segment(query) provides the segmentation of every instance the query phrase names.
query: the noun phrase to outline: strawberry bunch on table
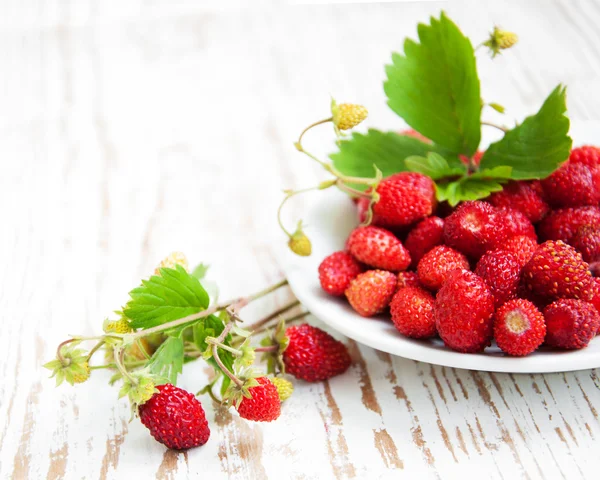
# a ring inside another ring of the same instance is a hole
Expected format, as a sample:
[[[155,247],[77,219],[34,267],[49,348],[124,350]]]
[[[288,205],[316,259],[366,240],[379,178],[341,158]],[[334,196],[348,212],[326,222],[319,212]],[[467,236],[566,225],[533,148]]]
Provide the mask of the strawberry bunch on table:
[[[592,276],[600,261],[600,149],[590,146],[573,149],[567,162],[544,180],[513,181],[483,200],[461,202],[454,208],[436,201],[434,180],[420,173],[397,173],[381,181],[377,187],[378,201],[374,204],[371,225],[357,227],[348,237],[345,251],[336,252],[325,258],[319,266],[319,280],[324,291],[333,296],[343,296],[358,314],[369,317],[389,311],[392,322],[400,333],[411,338],[421,339],[439,336],[449,348],[464,353],[481,352],[495,339],[498,346],[509,355],[528,355],[542,345],[564,349],[583,349],[600,329],[600,279]],[[356,201],[359,220],[364,221],[369,199],[365,197]]]

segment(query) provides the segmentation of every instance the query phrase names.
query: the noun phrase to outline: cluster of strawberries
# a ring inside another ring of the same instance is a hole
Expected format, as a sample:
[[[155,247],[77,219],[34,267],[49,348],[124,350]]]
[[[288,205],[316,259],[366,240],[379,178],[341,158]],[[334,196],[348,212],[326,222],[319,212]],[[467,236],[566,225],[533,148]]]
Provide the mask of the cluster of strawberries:
[[[600,148],[585,146],[573,150],[568,161],[543,181],[513,181],[483,201],[466,201],[453,209],[446,203],[437,204],[435,185],[430,178],[418,173],[398,173],[382,181],[376,189],[380,199],[373,207],[373,224],[356,228],[347,239],[346,250],[327,256],[319,266],[320,283],[324,291],[334,296],[345,296],[354,310],[362,316],[369,317],[390,310],[393,323],[401,334],[417,339],[439,336],[449,348],[465,353],[482,352],[494,340],[506,354],[521,356],[533,353],[541,344],[564,349],[581,349],[600,331],[600,278],[593,277],[600,274]],[[357,200],[359,218],[363,220],[369,207],[369,199]]]
[[[204,445],[209,439],[210,431],[203,407],[194,395],[178,387],[168,384],[156,386],[158,391],[146,402],[139,406],[139,418],[155,439],[169,448],[179,450]],[[280,356],[287,373],[299,379],[309,382],[323,381],[346,371],[351,363],[351,358],[345,345],[318,328],[305,324],[286,328],[286,347],[273,353]],[[263,376],[255,379],[255,386],[250,387],[236,407],[240,417],[253,421],[269,422],[277,419],[281,412],[280,404],[290,396],[293,390],[292,383],[282,377],[269,377]]]

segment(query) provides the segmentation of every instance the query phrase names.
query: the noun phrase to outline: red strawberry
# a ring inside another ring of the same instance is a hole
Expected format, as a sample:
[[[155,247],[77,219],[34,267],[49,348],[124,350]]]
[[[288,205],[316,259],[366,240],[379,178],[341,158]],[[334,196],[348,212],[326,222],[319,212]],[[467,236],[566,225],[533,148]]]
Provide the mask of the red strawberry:
[[[436,216],[432,216],[421,221],[412,229],[406,238],[405,245],[410,254],[412,262],[412,267],[416,267],[423,255],[436,246],[443,244],[443,240],[444,220]]]
[[[561,240],[568,243],[572,238],[580,227],[588,225],[595,227],[600,227],[600,208],[596,207],[580,207],[576,208],[559,209],[552,212],[540,223],[538,232],[542,240]]]
[[[506,233],[508,238],[515,236],[527,236],[536,240],[537,240],[537,235],[534,227],[530,220],[520,211],[510,208],[499,209],[499,214],[501,218],[501,221],[505,226]]]
[[[550,346],[566,349],[580,349],[586,347],[590,341],[595,336],[600,324],[600,314],[592,304],[580,300],[570,299],[560,299],[551,304],[544,310],[547,332],[545,340],[546,344]]]
[[[209,440],[210,432],[201,403],[190,393],[169,383],[155,387],[160,391],[152,396],[148,401],[139,406],[139,414],[141,422],[149,429],[152,436],[159,442],[171,449],[181,450],[203,445]]]
[[[479,201],[467,201],[462,204],[445,220],[444,233],[445,244],[473,258],[477,259],[487,251],[493,249],[507,238],[507,232],[497,209],[490,204]]]
[[[310,382],[322,381],[338,375],[346,371],[352,362],[346,346],[321,329],[305,324],[288,327],[285,334],[289,339],[289,343],[283,354],[283,361],[287,372],[297,378]]]
[[[390,232],[382,228],[371,226],[356,228],[350,235],[347,241],[347,247],[350,252],[357,260],[375,268],[392,271],[399,271],[406,270],[410,263],[410,255],[401,242]]]
[[[379,185],[376,190],[380,198],[373,208],[377,224],[389,228],[395,228],[408,226],[432,214],[436,204],[436,194],[435,185],[431,178],[418,173],[402,172],[393,175],[383,180]]]
[[[363,268],[357,260],[347,252],[340,251],[332,254],[325,258],[320,264],[318,269],[320,282],[322,289],[330,295],[339,296],[343,296],[352,279],[362,272]]]
[[[592,297],[591,302],[595,307],[598,311],[600,314],[600,278],[594,278],[593,284],[592,287]],[[600,327],[598,331],[600,334]]]
[[[465,353],[473,353],[482,351],[485,347],[490,345],[493,331],[494,298],[484,281],[474,273],[466,270],[456,270],[450,276],[436,295],[435,308],[436,327],[440,336],[446,345],[454,350]]]
[[[419,263],[417,269],[419,280],[424,286],[432,290],[438,290],[454,270],[459,269],[469,270],[469,262],[465,255],[451,248],[444,245],[440,245],[435,247],[425,254]]]
[[[590,205],[596,205],[600,200],[600,169],[596,167],[591,168],[581,163],[567,163],[541,182],[547,199],[550,204],[556,207],[574,207]]]
[[[249,388],[249,393],[252,398],[243,397],[237,408],[240,417],[253,421],[269,422],[278,418],[281,412],[280,399],[275,385],[266,377],[259,377],[255,380],[260,384]]]
[[[534,351],[543,343],[546,332],[546,327],[544,317],[534,304],[526,300],[520,299],[516,299],[508,302],[501,306],[496,312],[494,316],[494,337],[499,348],[507,354],[515,356],[522,356],[530,354]]]
[[[600,261],[600,227],[584,226],[579,228],[574,236],[569,243],[572,246],[581,253],[582,257],[586,262],[591,263]]]
[[[519,264],[522,267],[531,259],[538,245],[535,239],[528,236],[513,236],[500,245],[499,248],[511,253],[516,257]]]
[[[550,209],[548,205],[543,198],[543,194],[541,185],[539,181],[526,182],[522,181],[511,181],[504,186],[502,191],[493,193],[489,198],[490,203],[499,208],[512,208],[520,211],[533,223],[537,223],[547,214]]]
[[[367,317],[375,315],[383,311],[389,304],[395,292],[397,280],[393,273],[381,270],[370,270],[360,274],[351,282],[345,293],[348,300],[353,309],[362,316]]]
[[[397,285],[396,289],[399,290],[403,288],[410,287],[420,287],[422,286],[420,282],[416,273],[414,272],[408,272],[399,272],[397,279]]]
[[[549,299],[566,298],[574,298],[586,300],[590,300],[592,278],[589,270],[589,266],[575,249],[561,241],[547,241],[539,246],[529,262],[523,267],[522,278],[525,286],[535,294]]]
[[[509,300],[516,298],[520,279],[521,267],[517,258],[512,254],[504,250],[499,249],[488,252],[482,256],[476,266],[475,273],[481,277],[486,283],[494,296],[495,302],[495,307],[498,308]]]
[[[592,168],[596,167],[600,167],[600,148],[592,146],[582,146],[572,150],[569,159],[569,163],[574,164],[583,164],[587,166]]]
[[[390,304],[392,321],[400,333],[411,338],[429,338],[435,336],[436,332],[435,322],[434,307],[435,299],[431,294],[422,288],[414,287],[407,287],[398,291],[394,296]]]

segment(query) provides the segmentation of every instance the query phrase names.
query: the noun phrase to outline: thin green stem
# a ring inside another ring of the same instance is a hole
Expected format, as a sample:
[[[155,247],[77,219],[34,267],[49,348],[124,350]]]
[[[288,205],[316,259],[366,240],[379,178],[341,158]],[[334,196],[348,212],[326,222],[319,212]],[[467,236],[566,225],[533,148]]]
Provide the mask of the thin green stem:
[[[255,348],[255,352],[273,352],[278,350],[280,346],[276,345],[271,345],[269,346],[264,346]]]
[[[336,183],[337,188],[344,192],[357,197],[366,198],[371,198],[372,194],[361,191],[348,186],[340,179],[338,179]]]
[[[299,147],[302,148],[302,145],[301,145],[304,134],[314,127],[319,125],[333,121],[333,117],[330,117],[316,122],[308,126],[302,131],[296,144],[297,149]]]
[[[289,236],[287,237],[292,237],[292,233],[289,232],[284,226],[282,221],[281,214],[283,207],[290,198],[299,194],[305,193],[311,191],[320,189],[320,185],[290,192],[285,196],[280,205],[277,212],[277,218],[280,228]]]
[[[89,362],[96,351],[100,348],[105,344],[105,340],[100,340],[90,351],[88,355],[87,360]]]
[[[300,303],[297,299],[289,304],[277,310],[261,320],[247,327],[247,330],[253,331],[263,326],[279,316],[287,312],[300,304]]]
[[[141,338],[140,340],[139,338],[135,340],[137,346],[147,360],[150,360],[151,358],[146,349],[141,343]]]
[[[488,126],[493,127],[504,132],[504,133],[508,132],[509,129],[508,128],[491,122],[485,121],[481,121],[481,124],[484,125]]]
[[[62,348],[66,345],[73,342],[77,341],[77,339],[73,338],[65,341],[64,341],[58,345],[56,355],[59,360],[62,364],[66,366],[70,364],[70,359],[65,359],[61,352]]]
[[[248,302],[258,299],[271,293],[284,286],[288,285],[288,279],[284,279],[258,292],[247,297],[245,297]]]
[[[295,321],[305,318],[306,316],[310,315],[311,312],[307,311],[301,313],[286,320],[286,324],[289,324]]]
[[[124,365],[124,349],[120,348],[115,352],[114,359],[115,357],[115,363],[117,368],[124,378],[126,378],[134,385],[138,383],[137,380],[132,377],[127,370]]]
[[[216,340],[212,345],[212,351],[213,357],[222,372],[234,383],[239,387],[243,387],[243,382],[234,375],[223,363],[219,356],[218,351],[218,346],[217,344],[222,342],[230,331],[234,324],[233,322],[229,322]]]

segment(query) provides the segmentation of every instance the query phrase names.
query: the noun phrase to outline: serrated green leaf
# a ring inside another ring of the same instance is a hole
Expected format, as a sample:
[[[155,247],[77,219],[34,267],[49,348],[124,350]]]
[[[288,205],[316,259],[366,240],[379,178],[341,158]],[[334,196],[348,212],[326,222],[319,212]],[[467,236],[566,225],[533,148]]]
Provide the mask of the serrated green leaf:
[[[408,170],[415,172],[421,173],[430,177],[434,180],[438,180],[444,178],[458,175],[462,175],[466,173],[466,169],[464,165],[461,167],[451,167],[444,157],[434,152],[429,152],[426,157],[412,156],[405,159],[405,164]]]
[[[479,200],[487,197],[493,192],[502,190],[502,182],[506,181],[505,179],[477,178],[469,177],[465,177],[459,180],[441,185],[437,185],[437,197],[439,201],[447,201],[451,206],[455,206],[462,201],[475,200]]]
[[[483,156],[480,163],[481,168],[491,168],[499,166],[512,166],[512,178],[521,180],[545,178],[567,160],[572,146],[572,141],[568,134],[570,121],[566,115],[566,88],[559,84],[552,92],[545,101],[538,113],[525,119],[523,123],[506,133],[502,139],[489,147]]]
[[[512,167],[508,166],[498,166],[498,167],[482,169],[469,175],[468,179],[474,180],[497,179],[508,179],[512,178]]]
[[[182,339],[178,337],[168,337],[156,351],[149,362],[148,367],[151,373],[159,377],[163,377],[166,381],[161,383],[169,383],[176,385],[178,374],[182,372],[184,357],[184,343]]]
[[[375,177],[374,165],[381,171],[384,177],[400,172],[408,170],[404,162],[407,157],[414,156],[426,156],[428,152],[436,151],[442,154],[442,149],[435,145],[423,142],[413,137],[392,132],[382,132],[371,128],[366,134],[354,133],[351,138],[339,142],[339,151],[330,155],[334,165],[339,171],[348,176],[367,177]],[[356,188],[366,188],[357,184]]]
[[[390,108],[405,120],[411,127],[436,143],[456,153],[460,153],[470,156],[475,152],[480,142],[481,132],[480,116],[481,112],[480,87],[473,46],[470,41],[443,12],[439,20],[432,17],[430,25],[419,24],[418,29],[419,43],[409,39],[404,42],[404,55],[397,53],[392,54],[392,64],[386,67],[387,81],[383,84]]]
[[[164,268],[160,269],[160,275],[154,275],[150,279],[142,281],[142,286],[136,288],[130,292],[131,299],[125,307],[124,314],[131,320],[130,325],[135,328],[148,328],[187,316],[206,309],[209,303],[209,296],[196,277],[191,275],[181,266],[177,265],[176,269]]]

